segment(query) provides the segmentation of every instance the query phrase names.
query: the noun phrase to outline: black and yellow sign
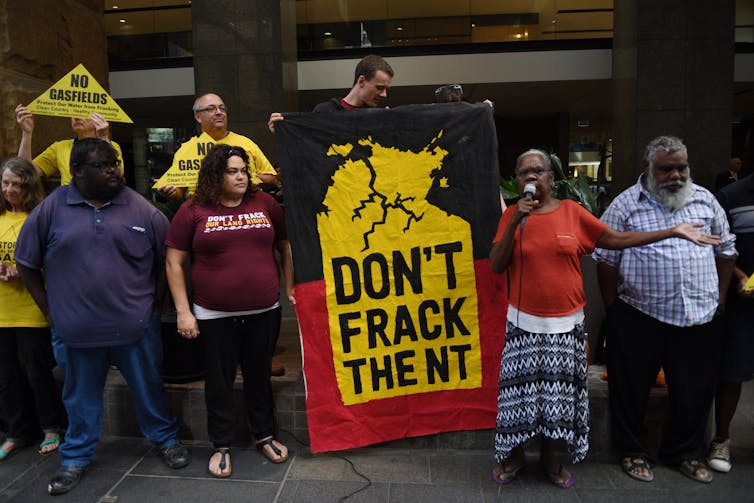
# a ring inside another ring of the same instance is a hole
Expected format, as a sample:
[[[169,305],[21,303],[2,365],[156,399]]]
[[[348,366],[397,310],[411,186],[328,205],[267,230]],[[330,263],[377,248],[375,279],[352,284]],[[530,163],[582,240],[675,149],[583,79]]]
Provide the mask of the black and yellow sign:
[[[331,450],[447,430],[494,426],[498,369],[504,329],[505,296],[490,269],[488,255],[500,215],[496,136],[489,106],[460,104],[400,107],[394,109],[287,115],[276,131],[285,191],[287,227],[294,261],[297,313],[301,330],[307,391],[307,415],[312,451]]]
[[[34,114],[64,117],[88,117],[95,112],[101,114],[107,121],[133,123],[131,119],[86,69],[82,64],[81,63],[29,104],[27,108]]]

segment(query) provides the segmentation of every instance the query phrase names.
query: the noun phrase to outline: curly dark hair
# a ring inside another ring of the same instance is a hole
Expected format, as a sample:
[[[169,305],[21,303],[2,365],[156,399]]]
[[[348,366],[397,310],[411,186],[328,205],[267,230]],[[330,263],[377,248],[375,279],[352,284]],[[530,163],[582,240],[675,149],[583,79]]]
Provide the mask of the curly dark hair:
[[[197,188],[194,197],[194,204],[198,204],[204,206],[215,206],[220,205],[221,198],[223,190],[223,179],[227,165],[228,159],[233,156],[238,156],[242,158],[247,169],[247,176],[249,176],[249,182],[243,199],[249,198],[252,194],[258,190],[258,186],[251,181],[251,177],[248,171],[249,167],[249,158],[245,150],[241,147],[226,145],[217,145],[211,150],[203,160],[201,166],[198,176]]]
[[[2,174],[8,171],[21,178],[21,187],[24,192],[22,206],[22,211],[29,212],[39,204],[45,196],[40,182],[40,178],[36,169],[31,162],[23,158],[16,156],[11,156],[0,164],[0,179]],[[10,204],[4,197],[0,196],[2,203],[0,206],[0,214],[13,209]]]

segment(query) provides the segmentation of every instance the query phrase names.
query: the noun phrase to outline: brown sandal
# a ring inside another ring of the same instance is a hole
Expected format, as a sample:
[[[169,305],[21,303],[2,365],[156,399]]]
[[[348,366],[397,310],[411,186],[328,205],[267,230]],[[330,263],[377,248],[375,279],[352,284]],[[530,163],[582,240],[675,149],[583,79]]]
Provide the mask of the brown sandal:
[[[646,482],[650,482],[653,481],[654,477],[651,467],[647,459],[642,456],[629,456],[622,459],[622,468],[625,473],[634,479]],[[646,470],[647,474],[646,475],[642,474],[641,470]]]
[[[679,469],[682,474],[696,481],[703,483],[710,483],[714,479],[710,468],[706,464],[699,460],[695,459],[688,459],[682,461],[679,466]],[[704,475],[705,471],[707,475]]]

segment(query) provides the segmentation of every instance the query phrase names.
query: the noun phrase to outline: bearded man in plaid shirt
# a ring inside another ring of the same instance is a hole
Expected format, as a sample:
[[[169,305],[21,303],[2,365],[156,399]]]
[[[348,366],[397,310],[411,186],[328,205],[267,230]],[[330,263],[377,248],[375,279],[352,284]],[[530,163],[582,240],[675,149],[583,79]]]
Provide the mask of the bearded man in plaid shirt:
[[[719,236],[720,244],[703,247],[675,238],[649,245],[619,251],[596,249],[593,256],[598,261],[598,278],[607,309],[607,326],[610,415],[613,445],[621,453],[623,470],[631,477],[648,482],[653,479],[652,460],[647,444],[645,416],[649,393],[659,369],[664,368],[669,394],[669,415],[659,452],[659,459],[698,482],[710,482],[713,474],[704,462],[705,430],[717,379],[722,342],[720,316],[736,256],[735,236],[731,234],[725,212],[711,193],[691,181],[686,147],[680,139],[661,135],[646,146],[643,164],[644,170],[637,183],[616,197],[602,217],[603,221],[617,231],[651,231],[687,222],[701,222],[705,233]]]

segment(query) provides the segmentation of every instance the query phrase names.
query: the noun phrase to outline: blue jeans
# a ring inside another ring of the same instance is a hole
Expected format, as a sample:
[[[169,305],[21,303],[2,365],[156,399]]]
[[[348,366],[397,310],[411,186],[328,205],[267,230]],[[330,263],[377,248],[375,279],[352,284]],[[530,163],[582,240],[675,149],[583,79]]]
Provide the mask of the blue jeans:
[[[160,315],[152,312],[145,336],[148,347],[148,353],[161,375],[163,366],[163,350],[161,330],[161,322]],[[56,362],[61,372],[65,373],[65,351],[61,349],[65,346],[59,339],[54,327],[50,329],[53,349]]]
[[[136,411],[136,419],[145,437],[161,449],[179,441],[177,420],[167,410],[164,388],[155,351],[155,343],[152,319],[149,328],[142,338],[132,344],[98,348],[74,348],[60,343],[53,345],[57,362],[64,361],[63,369],[65,373],[63,400],[68,414],[69,424],[65,439],[59,450],[63,466],[87,466],[91,461],[101,432],[103,409],[103,393],[110,362],[117,366],[130,388]]]

